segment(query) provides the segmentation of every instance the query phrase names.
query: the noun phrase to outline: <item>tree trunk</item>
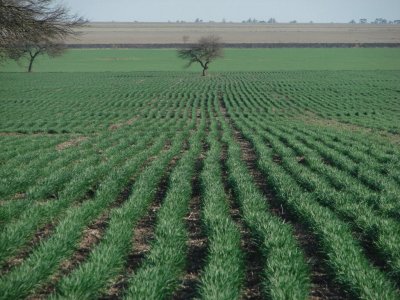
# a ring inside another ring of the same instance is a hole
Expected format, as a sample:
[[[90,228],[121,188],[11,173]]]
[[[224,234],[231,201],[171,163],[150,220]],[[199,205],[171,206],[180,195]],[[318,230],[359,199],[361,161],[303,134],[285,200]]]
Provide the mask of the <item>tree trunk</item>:
[[[33,63],[35,59],[41,52],[41,50],[36,50],[35,52],[31,51],[29,51],[30,59],[28,70],[29,74],[32,70]]]
[[[203,74],[201,75],[206,76],[207,70],[208,70],[208,66],[209,62],[208,61],[204,64],[202,64],[203,70]]]
[[[35,59],[35,56],[31,56],[30,59],[29,67],[28,68],[28,69],[29,74],[32,70],[32,67],[34,59]]]

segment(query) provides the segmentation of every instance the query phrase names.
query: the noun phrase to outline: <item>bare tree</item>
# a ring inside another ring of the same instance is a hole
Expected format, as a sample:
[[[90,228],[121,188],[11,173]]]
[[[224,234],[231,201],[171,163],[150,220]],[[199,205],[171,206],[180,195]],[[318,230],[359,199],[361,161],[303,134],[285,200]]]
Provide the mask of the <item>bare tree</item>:
[[[29,62],[28,68],[28,72],[32,72],[33,63],[38,56],[43,55],[47,55],[50,57],[54,57],[62,55],[65,52],[66,48],[62,41],[44,40],[31,40],[29,41],[23,41],[13,46],[13,52],[9,53],[9,57],[17,61],[21,60],[23,58],[27,57]]]
[[[56,5],[54,0],[0,0],[0,57],[15,57],[20,51],[20,49],[14,49],[15,45],[21,44],[21,42],[36,41],[63,40],[66,36],[78,34],[74,30],[77,26],[81,26],[87,22],[81,18],[75,15],[71,15],[66,7],[60,5]]]
[[[198,43],[187,49],[178,49],[178,56],[183,59],[189,60],[187,67],[190,67],[194,63],[199,63],[203,69],[202,75],[206,77],[206,73],[209,68],[209,64],[216,59],[223,56],[223,46],[219,37],[211,35],[209,36],[203,37],[199,39]]]

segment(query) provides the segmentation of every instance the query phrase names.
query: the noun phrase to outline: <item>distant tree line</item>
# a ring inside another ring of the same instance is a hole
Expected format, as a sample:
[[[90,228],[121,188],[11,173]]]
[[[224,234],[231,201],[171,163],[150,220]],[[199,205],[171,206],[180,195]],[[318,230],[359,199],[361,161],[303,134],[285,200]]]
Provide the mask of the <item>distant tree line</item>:
[[[389,20],[382,18],[376,18],[374,21],[368,22],[368,19],[364,18],[361,18],[358,23],[360,24],[400,24],[400,20]],[[355,24],[357,23],[355,20],[352,20],[348,23]]]
[[[368,22],[368,19],[364,18],[358,20],[358,22],[354,19],[349,22],[351,24],[400,24],[400,20],[389,20],[382,18],[376,18],[375,20]],[[288,22],[279,22],[274,18],[270,18],[267,20],[260,20],[253,18],[249,18],[249,19],[241,21],[241,23],[248,24],[265,24],[288,23],[293,24],[300,23],[296,20],[292,20]],[[233,23],[235,22],[228,21],[224,18],[220,21],[219,22],[211,20],[207,21],[202,20],[204,19],[198,18],[197,18],[191,22],[198,23]],[[177,20],[176,23],[190,23],[190,22],[182,20]],[[305,22],[308,23],[315,23],[312,21],[308,21],[310,22]],[[169,23],[173,23],[170,20]]]
[[[269,24],[273,24],[278,23],[275,18],[271,18],[266,21],[264,20],[258,20],[254,18],[250,18],[246,20],[241,21],[243,22],[241,23],[246,23],[255,24],[260,23]]]

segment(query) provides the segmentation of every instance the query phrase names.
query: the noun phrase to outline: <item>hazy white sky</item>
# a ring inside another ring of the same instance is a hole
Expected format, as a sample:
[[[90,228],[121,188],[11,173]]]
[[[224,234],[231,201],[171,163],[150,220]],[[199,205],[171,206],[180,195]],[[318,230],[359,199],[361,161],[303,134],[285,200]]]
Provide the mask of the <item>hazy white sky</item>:
[[[259,20],[267,20],[272,17],[278,21],[285,22],[296,20],[300,22],[348,22],[353,19],[366,18],[370,21],[381,17],[389,20],[400,19],[400,0],[60,0],[74,12],[82,15],[92,21],[174,21],[178,20],[193,21],[197,18],[207,21],[211,20],[220,21],[224,18],[228,21],[240,21],[255,18]]]

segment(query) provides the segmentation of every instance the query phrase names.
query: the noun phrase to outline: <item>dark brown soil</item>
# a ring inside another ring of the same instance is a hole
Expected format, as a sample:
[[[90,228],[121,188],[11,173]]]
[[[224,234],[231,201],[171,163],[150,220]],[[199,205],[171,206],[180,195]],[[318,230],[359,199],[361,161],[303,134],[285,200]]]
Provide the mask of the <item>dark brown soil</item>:
[[[30,296],[26,299],[32,300],[43,299],[55,291],[56,285],[62,277],[66,276],[72,272],[77,266],[86,260],[92,250],[100,241],[107,227],[108,220],[109,216],[109,212],[104,213],[95,221],[84,230],[83,236],[81,240],[77,249],[71,258],[62,262],[59,269],[57,273],[53,275],[48,283],[41,287],[37,290]]]
[[[310,299],[350,299],[351,297],[345,293],[344,289],[335,282],[325,262],[327,258],[320,250],[318,241],[308,228],[301,223],[296,217],[290,214],[278,200],[273,190],[268,185],[265,177],[258,168],[257,163],[258,158],[254,149],[250,142],[245,139],[239,131],[233,128],[234,136],[235,139],[241,147],[243,160],[246,164],[257,186],[268,200],[268,204],[274,214],[288,223],[293,227],[295,237],[304,251],[305,255],[311,271],[311,279],[312,287],[310,294]],[[226,111],[221,98],[221,110],[227,121],[234,127],[231,122],[226,116]],[[281,161],[280,157],[274,157],[274,161],[279,164]]]
[[[242,219],[239,203],[234,198],[234,193],[230,185],[228,177],[227,156],[227,145],[223,144],[221,157],[222,173],[225,192],[228,196],[230,208],[230,213],[233,219],[240,230],[241,236],[242,250],[245,255],[245,272],[246,276],[242,294],[242,299],[265,299],[266,297],[263,292],[262,280],[263,281],[262,275],[264,263],[263,262],[265,259],[257,245],[255,237],[251,235],[251,231]],[[223,94],[219,90],[218,95],[220,102],[220,109],[224,117],[227,119],[229,118],[223,99]],[[253,152],[245,152],[243,156],[250,156],[245,158],[248,161],[252,161]],[[219,123],[219,128],[221,131],[221,127]]]
[[[13,268],[19,265],[27,258],[40,242],[48,238],[52,233],[58,222],[53,222],[47,224],[36,232],[33,237],[30,241],[18,254],[7,261],[2,265],[0,271],[0,275],[2,276],[9,272]],[[128,199],[134,182],[132,177],[128,184],[124,189],[118,196],[116,201],[114,201],[110,208],[115,208],[120,206]],[[88,191],[84,197],[73,204],[73,206],[77,206],[83,204],[81,203],[87,200],[92,199],[95,193],[96,186]],[[78,248],[77,252],[83,253],[86,251]],[[89,232],[91,227],[96,225],[90,225],[88,228]],[[85,240],[86,231],[83,238]],[[79,261],[83,261],[83,258]],[[102,218],[101,216],[99,220]],[[96,224],[97,220],[94,224]]]
[[[151,243],[154,238],[154,229],[156,221],[156,216],[158,211],[160,207],[160,203],[152,204],[147,213],[146,217],[140,220],[133,232],[133,248],[132,252],[128,256],[125,268],[123,275],[119,275],[112,286],[110,288],[105,295],[102,296],[101,299],[122,299],[123,294],[127,287],[129,278],[132,273],[139,267],[145,258],[146,254],[150,251],[151,247],[150,248]]]
[[[363,251],[365,255],[371,263],[373,265],[384,273],[389,275],[387,276],[392,279],[392,281],[397,287],[400,292],[400,276],[391,271],[391,269],[388,263],[385,259],[385,255],[378,249],[375,242],[376,238],[373,234],[369,234],[364,232],[359,228],[353,225],[352,231],[354,238],[359,242],[362,247]],[[351,222],[350,220],[344,219],[344,221]]]
[[[165,173],[160,182],[156,192],[154,200],[145,216],[138,222],[133,231],[133,238],[132,243],[133,247],[131,253],[128,255],[124,270],[114,281],[112,285],[105,294],[102,295],[101,299],[121,299],[128,285],[128,281],[131,276],[140,266],[151,249],[151,244],[154,239],[154,234],[157,217],[157,213],[160,208],[165,197],[168,189],[170,173],[176,164],[178,159],[175,157],[170,162]]]
[[[56,222],[52,222],[47,224],[38,230],[36,232],[31,240],[20,250],[18,254],[12,257],[1,265],[0,272],[0,276],[3,276],[22,263],[32,252],[39,244],[41,242],[48,238],[52,233],[57,224]]]
[[[230,208],[230,215],[239,229],[241,234],[241,245],[242,251],[245,255],[245,259],[244,263],[246,275],[242,295],[242,299],[263,299],[267,298],[263,294],[262,278],[263,266],[265,265],[263,256],[255,241],[255,237],[251,236],[251,230],[246,225],[241,215],[239,203],[235,199],[233,191],[230,185],[228,177],[227,158],[227,146],[225,143],[222,148],[221,162],[222,170],[222,177],[226,195],[228,195],[228,199]]]
[[[120,193],[117,198],[103,214],[84,230],[82,239],[72,257],[62,262],[58,271],[51,278],[49,282],[40,288],[33,294],[28,299],[43,299],[54,291],[57,284],[61,278],[69,274],[88,258],[93,248],[99,243],[105,232],[108,226],[109,214],[111,210],[120,207],[129,198],[134,182],[134,178],[131,178],[127,185]]]
[[[201,216],[201,189],[200,178],[199,176],[203,167],[203,157],[201,156],[196,162],[195,171],[195,175],[192,179],[192,196],[189,205],[189,212],[186,217],[187,227],[189,234],[189,239],[187,242],[188,251],[187,256],[187,263],[185,273],[181,280],[179,287],[172,297],[174,299],[192,299],[198,297],[197,289],[199,282],[199,276],[202,269],[203,269],[207,252],[207,244],[208,242],[202,227]]]
[[[247,165],[257,185],[269,201],[269,205],[273,213],[288,223],[293,227],[295,237],[305,253],[306,259],[309,264],[311,272],[311,277],[312,289],[310,293],[311,299],[349,299],[349,297],[344,291],[342,287],[335,283],[325,262],[327,258],[323,254],[319,248],[319,244],[316,238],[307,227],[300,222],[286,210],[276,197],[274,191],[267,185],[265,177],[257,168],[257,156],[250,142],[244,139],[239,131],[234,131],[235,138],[240,145],[243,152],[243,158]]]

